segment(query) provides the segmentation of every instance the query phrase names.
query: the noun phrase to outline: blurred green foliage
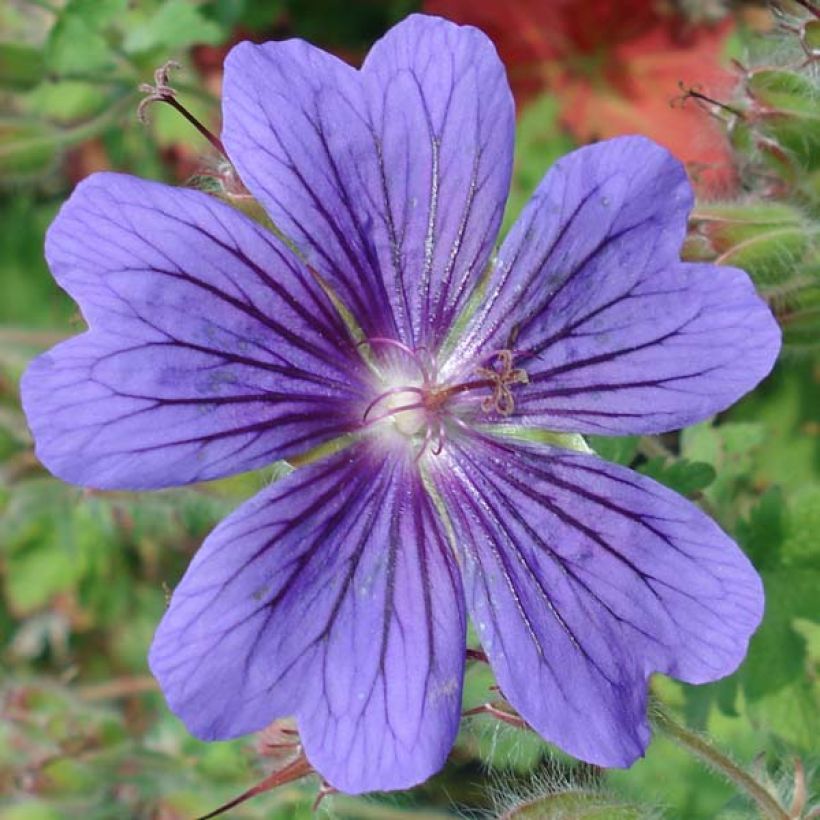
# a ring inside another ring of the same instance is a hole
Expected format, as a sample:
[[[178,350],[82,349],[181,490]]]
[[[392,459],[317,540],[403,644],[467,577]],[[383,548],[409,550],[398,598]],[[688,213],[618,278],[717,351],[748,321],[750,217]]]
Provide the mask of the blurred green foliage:
[[[225,47],[236,39],[304,36],[355,60],[387,27],[417,5],[410,0],[210,0],[54,0],[0,5],[0,223],[2,230],[0,333],[0,815],[3,820],[49,820],[59,818],[187,818],[210,811],[255,783],[278,764],[256,738],[210,745],[198,742],[169,714],[146,671],[146,651],[169,592],[207,531],[234,506],[278,475],[278,468],[183,490],[136,494],[81,491],[48,476],[36,461],[17,395],[17,381],[30,357],[83,327],[74,306],[52,282],[41,255],[44,231],[74,182],[97,168],[110,167],[176,183],[215,168],[206,143],[171,111],[154,107],[148,128],[136,123],[137,86],[170,57],[185,64],[177,85],[186,105],[205,121],[217,125],[219,68]],[[775,372],[760,389],[714,420],[663,438],[589,439],[601,456],[633,467],[698,502],[739,540],[765,579],[767,613],[741,670],[729,679],[701,688],[655,680],[656,692],[687,726],[709,734],[787,804],[792,798],[794,761],[800,759],[810,774],[817,765],[820,556],[820,370],[818,366],[820,161],[818,118],[817,23],[787,16],[783,34],[747,39],[750,59],[725,122],[736,152],[742,189],[734,201],[698,204],[687,244],[687,257],[743,266],[749,271],[783,323],[788,348]],[[755,816],[751,804],[665,737],[656,738],[646,758],[627,772],[607,772],[573,762],[531,733],[485,712],[467,719],[445,772],[408,794],[357,798],[331,796],[324,805],[337,817],[426,818],[457,816],[641,818],[737,818]],[[558,123],[556,101],[544,95],[520,114],[514,184],[505,225],[509,225],[551,162],[574,146]],[[317,784],[309,779],[247,802],[230,816],[309,818]],[[470,661],[464,698],[466,710],[499,699],[486,664]]]

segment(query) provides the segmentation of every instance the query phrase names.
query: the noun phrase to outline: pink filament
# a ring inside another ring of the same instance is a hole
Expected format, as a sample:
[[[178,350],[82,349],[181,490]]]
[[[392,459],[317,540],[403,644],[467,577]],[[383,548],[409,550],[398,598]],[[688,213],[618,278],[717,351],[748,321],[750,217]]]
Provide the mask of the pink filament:
[[[407,354],[419,369],[422,375],[425,387],[429,386],[430,382],[429,372],[421,359],[415,351],[403,343],[393,339],[382,337],[370,337],[358,343],[359,346],[366,344],[380,344],[394,347]]]
[[[422,396],[424,391],[421,388],[413,386],[401,386],[389,389],[380,394],[368,405],[363,414],[362,421],[365,422],[369,414],[376,405],[389,396],[407,392],[417,393]],[[376,421],[381,420],[376,418]]]
[[[423,402],[418,402],[393,408],[369,422],[370,425],[375,424],[385,419],[407,411],[424,408],[425,406]]]

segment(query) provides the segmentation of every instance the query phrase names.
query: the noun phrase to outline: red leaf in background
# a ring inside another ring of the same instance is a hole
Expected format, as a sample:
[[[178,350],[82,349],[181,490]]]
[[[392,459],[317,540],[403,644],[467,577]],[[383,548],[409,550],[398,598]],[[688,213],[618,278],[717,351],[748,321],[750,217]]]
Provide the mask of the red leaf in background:
[[[426,0],[424,10],[480,27],[493,39],[507,68],[519,105],[545,89],[554,92],[560,103],[562,123],[582,142],[629,133],[643,133],[664,145],[686,163],[700,188],[725,194],[735,181],[726,139],[717,124],[697,104],[673,105],[681,97],[680,82],[718,99],[728,96],[736,80],[721,65],[721,53],[733,24],[728,18],[719,24],[694,24],[662,5],[643,0],[475,0]]]

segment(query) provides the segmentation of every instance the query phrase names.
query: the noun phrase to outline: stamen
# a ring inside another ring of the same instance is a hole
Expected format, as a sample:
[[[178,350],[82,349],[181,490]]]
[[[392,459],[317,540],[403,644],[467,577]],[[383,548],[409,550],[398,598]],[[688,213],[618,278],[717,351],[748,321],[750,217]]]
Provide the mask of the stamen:
[[[439,456],[443,449],[445,441],[445,429],[443,425],[439,422],[437,429],[438,441],[436,446],[432,452],[434,456]]]
[[[434,384],[438,376],[438,370],[435,358],[426,346],[420,346],[415,351],[420,361],[427,369],[431,377],[430,382]],[[419,354],[424,353],[424,358]]]
[[[425,404],[423,402],[414,403],[400,406],[387,411],[382,415],[370,421],[369,424],[375,424],[386,419],[404,412],[425,408]]]
[[[362,421],[366,422],[369,414],[378,403],[391,396],[407,392],[423,395],[423,389],[413,386],[400,386],[389,389],[380,394],[368,405],[363,414]]]
[[[432,426],[428,425],[425,430],[425,434],[418,451],[413,459],[414,463],[418,463],[426,450],[433,436],[432,430]]]
[[[394,347],[407,354],[419,369],[422,375],[425,388],[430,384],[430,377],[429,372],[424,363],[418,355],[418,353],[400,341],[383,337],[371,337],[357,343],[357,347],[367,344],[380,344]]]
[[[147,108],[155,102],[164,102],[171,106],[187,120],[228,160],[227,154],[221,140],[217,137],[181,104],[176,98],[177,92],[169,83],[169,74],[172,69],[180,69],[181,65],[173,60],[169,60],[157,69],[154,74],[154,85],[144,83],[139,85],[139,90],[147,95],[139,104],[137,110],[137,116],[141,123],[147,124]]]

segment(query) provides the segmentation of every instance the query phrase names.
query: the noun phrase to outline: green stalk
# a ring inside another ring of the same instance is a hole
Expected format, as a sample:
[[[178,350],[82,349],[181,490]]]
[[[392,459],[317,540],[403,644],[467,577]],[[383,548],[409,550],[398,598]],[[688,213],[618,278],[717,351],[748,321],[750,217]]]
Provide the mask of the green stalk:
[[[663,732],[676,744],[717,772],[723,775],[740,790],[755,802],[762,816],[770,820],[790,820],[789,815],[766,788],[719,750],[708,740],[677,722],[659,702],[654,700],[650,712],[654,726]]]
[[[90,120],[68,128],[56,129],[45,136],[32,138],[25,142],[25,147],[29,148],[44,145],[48,146],[53,145],[59,148],[66,148],[95,137],[120,117],[127,112],[128,108],[135,105],[138,98],[135,92],[128,94],[112,103],[109,108]],[[10,149],[18,147],[13,143],[4,147],[6,156]],[[0,146],[0,156],[4,155],[3,146]]]

